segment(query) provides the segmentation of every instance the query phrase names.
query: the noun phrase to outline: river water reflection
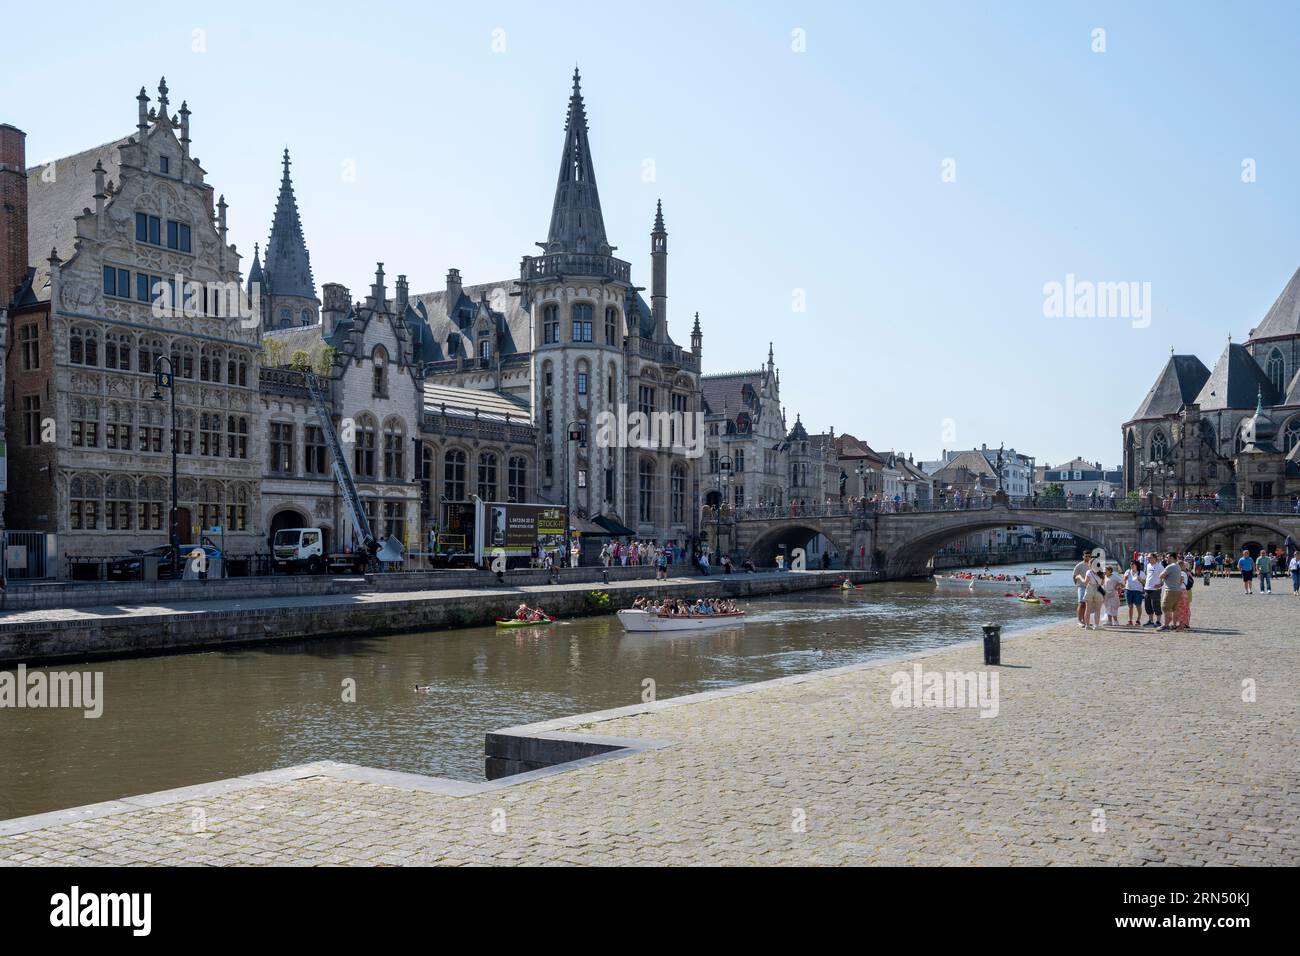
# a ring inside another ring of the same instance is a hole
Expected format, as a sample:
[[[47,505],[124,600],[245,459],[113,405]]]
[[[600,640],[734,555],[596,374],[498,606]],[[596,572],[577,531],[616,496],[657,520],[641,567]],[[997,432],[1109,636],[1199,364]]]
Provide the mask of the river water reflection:
[[[1051,564],[1054,574],[1035,578],[1040,593],[1057,598],[1051,607],[1033,607],[995,595],[939,594],[932,583],[886,583],[847,593],[831,590],[747,601],[748,620],[741,630],[668,636],[625,634],[614,616],[581,619],[547,628],[502,631],[492,628],[328,640],[80,665],[77,670],[103,670],[105,707],[99,719],[85,719],[80,711],[0,709],[0,818],[37,813],[323,759],[468,780],[482,779],[484,733],[492,729],[641,702],[643,680],[654,679],[658,699],[881,658],[980,637],[980,624],[995,620],[1011,633],[1073,611],[1068,564]],[[344,684],[355,680],[356,703],[343,702]],[[1029,568],[1015,565],[995,570],[1019,574]]]

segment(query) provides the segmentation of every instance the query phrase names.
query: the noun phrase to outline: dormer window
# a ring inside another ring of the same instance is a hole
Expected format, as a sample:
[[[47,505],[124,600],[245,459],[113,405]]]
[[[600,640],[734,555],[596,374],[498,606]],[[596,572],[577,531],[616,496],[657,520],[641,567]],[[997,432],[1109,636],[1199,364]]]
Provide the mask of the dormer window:
[[[379,347],[372,355],[373,367],[373,380],[374,384],[373,393],[374,397],[388,398],[387,379],[387,357],[385,351]]]
[[[159,170],[161,174],[169,174],[169,157],[164,155],[159,157]]]
[[[478,344],[478,355],[480,359],[486,361],[492,358],[492,344],[490,338],[486,337],[481,338]]]

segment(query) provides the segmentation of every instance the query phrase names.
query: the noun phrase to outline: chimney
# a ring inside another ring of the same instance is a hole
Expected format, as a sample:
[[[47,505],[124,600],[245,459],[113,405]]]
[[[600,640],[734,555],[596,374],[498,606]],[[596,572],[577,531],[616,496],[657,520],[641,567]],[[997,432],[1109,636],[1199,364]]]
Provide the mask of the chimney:
[[[376,266],[375,279],[371,287],[371,293],[367,300],[367,305],[377,311],[386,311],[386,286],[384,280],[383,262],[378,262]]]
[[[322,285],[323,302],[322,315],[323,331],[326,336],[332,336],[336,325],[345,318],[348,312],[350,300],[350,290],[339,283],[326,283]]]
[[[462,292],[462,282],[458,268],[449,268],[446,278],[446,288],[445,305],[447,317],[452,317]]]
[[[28,250],[28,203],[25,158],[25,132],[7,124],[0,124],[0,310],[7,309],[15,290],[25,279],[29,267]]]
[[[398,316],[402,316],[405,312],[409,302],[409,289],[406,275],[401,274],[397,277],[396,288],[395,311]]]

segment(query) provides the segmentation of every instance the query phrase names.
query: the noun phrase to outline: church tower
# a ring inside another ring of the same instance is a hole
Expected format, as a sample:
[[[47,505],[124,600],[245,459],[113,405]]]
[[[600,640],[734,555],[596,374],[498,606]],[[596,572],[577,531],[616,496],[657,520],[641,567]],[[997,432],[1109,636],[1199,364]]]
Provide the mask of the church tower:
[[[627,506],[623,449],[610,446],[606,430],[596,428],[604,411],[615,415],[627,400],[624,349],[627,302],[636,295],[630,284],[630,263],[614,257],[605,230],[595,177],[579,73],[575,68],[565,124],[565,134],[549,231],[540,256],[523,256],[518,286],[522,305],[532,313],[534,334],[532,356],[533,406],[540,437],[539,488],[544,498],[557,504],[568,504],[574,517],[607,515],[623,520]]]
[[[667,294],[666,290],[667,250],[667,236],[662,213],[662,201],[658,201],[655,218],[651,234],[651,261],[652,265],[651,304],[654,323],[653,340],[662,344],[667,338]]]
[[[259,261],[257,253],[249,275],[250,295],[258,294],[253,287],[254,277],[260,275],[263,324],[269,329],[315,324],[319,320],[320,301],[317,297],[310,263],[290,174],[290,159],[287,147],[283,155],[282,181],[263,263]]]

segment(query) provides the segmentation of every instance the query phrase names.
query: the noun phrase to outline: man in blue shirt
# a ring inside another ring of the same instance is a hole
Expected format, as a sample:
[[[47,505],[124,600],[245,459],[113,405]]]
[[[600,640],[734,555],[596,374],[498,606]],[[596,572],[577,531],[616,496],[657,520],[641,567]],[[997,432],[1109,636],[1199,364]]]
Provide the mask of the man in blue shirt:
[[[1238,560],[1237,565],[1241,573],[1245,594],[1253,594],[1252,583],[1254,573],[1254,568],[1255,564],[1248,550],[1243,550],[1241,558]]]

